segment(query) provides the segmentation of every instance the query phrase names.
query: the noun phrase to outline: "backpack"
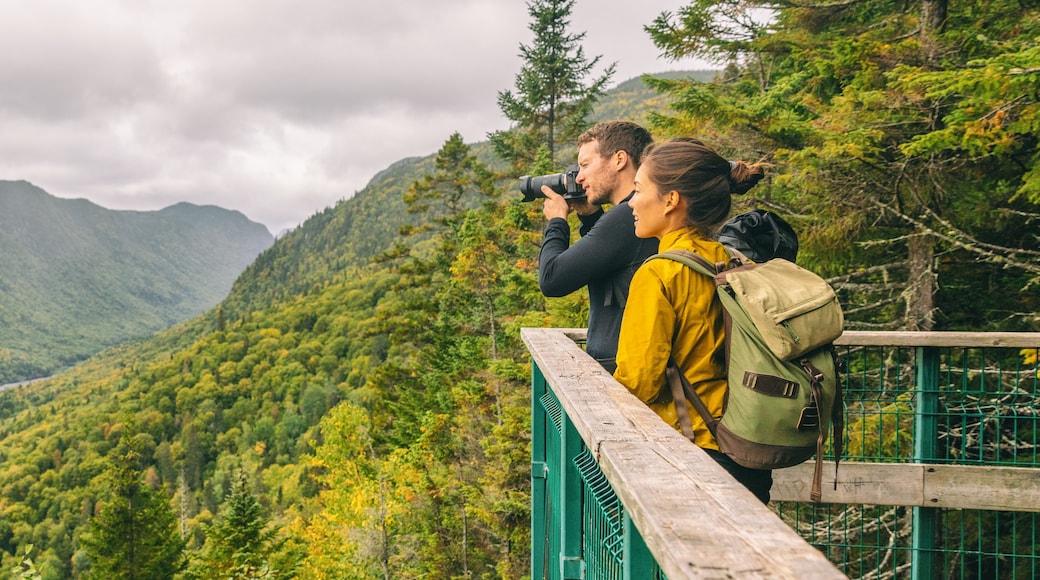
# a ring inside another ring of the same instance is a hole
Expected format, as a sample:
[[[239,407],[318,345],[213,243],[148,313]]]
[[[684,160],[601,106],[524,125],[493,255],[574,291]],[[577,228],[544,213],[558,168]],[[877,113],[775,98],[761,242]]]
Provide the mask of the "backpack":
[[[802,463],[816,454],[816,463],[810,497],[814,503],[821,500],[822,459],[829,426],[833,431],[834,456],[841,461],[844,408],[837,355],[832,343],[843,331],[843,313],[832,288],[821,277],[780,257],[759,264],[748,262],[738,251],[730,264],[713,264],[691,251],[671,250],[650,257],[675,260],[713,279],[724,312],[726,368],[728,386],[721,420],[715,420],[673,361],[666,371],[675,401],[689,400],[715,437],[722,452],[744,467],[766,470],[788,467]],[[693,440],[692,426],[685,405],[675,404],[684,435]]]

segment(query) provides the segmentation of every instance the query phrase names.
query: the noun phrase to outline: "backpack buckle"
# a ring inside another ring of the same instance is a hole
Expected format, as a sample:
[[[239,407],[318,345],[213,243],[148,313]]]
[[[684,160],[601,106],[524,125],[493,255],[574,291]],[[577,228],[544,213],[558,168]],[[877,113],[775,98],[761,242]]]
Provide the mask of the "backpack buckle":
[[[806,358],[800,361],[803,370],[809,375],[810,379],[813,384],[821,384],[824,378],[824,374],[817,368]]]
[[[818,409],[814,406],[807,406],[802,409],[797,426],[798,431],[819,430],[820,420]]]

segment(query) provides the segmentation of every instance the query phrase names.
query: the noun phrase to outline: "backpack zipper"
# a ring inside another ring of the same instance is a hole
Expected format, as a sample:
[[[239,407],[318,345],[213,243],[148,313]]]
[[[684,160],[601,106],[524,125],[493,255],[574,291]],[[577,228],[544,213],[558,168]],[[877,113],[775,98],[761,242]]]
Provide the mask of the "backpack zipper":
[[[790,322],[785,320],[781,324],[787,331],[790,335],[795,344],[800,344],[800,337],[794,332],[789,323]]]

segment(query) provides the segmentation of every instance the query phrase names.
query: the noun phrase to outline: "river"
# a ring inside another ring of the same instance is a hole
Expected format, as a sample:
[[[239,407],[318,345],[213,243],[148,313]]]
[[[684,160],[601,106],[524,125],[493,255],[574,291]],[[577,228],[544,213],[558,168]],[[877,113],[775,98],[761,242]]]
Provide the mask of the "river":
[[[40,378],[17,382],[0,385],[0,391],[3,391],[12,388],[26,385],[51,378],[50,376]]]

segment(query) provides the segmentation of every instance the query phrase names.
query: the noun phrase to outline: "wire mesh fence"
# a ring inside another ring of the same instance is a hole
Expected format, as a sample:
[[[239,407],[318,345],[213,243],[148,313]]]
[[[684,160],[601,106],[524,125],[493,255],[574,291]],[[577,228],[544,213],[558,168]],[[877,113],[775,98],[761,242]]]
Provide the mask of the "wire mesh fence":
[[[868,346],[848,343],[839,350],[843,366],[842,383],[846,409],[843,462],[1040,468],[1040,348],[1009,347],[878,345],[876,339]],[[775,502],[769,507],[850,578],[876,579],[901,578],[1018,579],[1040,578],[1039,506],[1017,506],[1014,511],[939,508],[926,506],[827,504]],[[544,556],[543,549],[567,560],[564,565],[534,565],[535,577],[568,578],[567,565],[578,578],[626,579],[624,508],[588,450],[567,433],[568,418],[554,398],[550,385],[542,383],[544,393],[534,399],[535,425],[542,424],[546,434],[535,433],[535,445],[547,448],[552,464],[558,465],[560,449],[571,446],[565,453],[583,492],[564,498],[558,478],[568,475],[546,473],[543,497],[545,522],[532,522],[535,560]],[[558,523],[572,509],[574,529]],[[653,577],[665,577],[653,565]],[[545,526],[544,535],[534,528]]]
[[[845,461],[912,462],[952,465],[1039,467],[1037,446],[1040,427],[1040,367],[1037,362],[1038,349],[947,347],[875,347],[847,346],[841,353],[846,367],[843,383],[847,412]],[[819,548],[851,578],[895,578],[928,577],[974,579],[1023,579],[1040,577],[1037,512],[988,511],[895,506],[793,504],[777,503],[773,509],[808,541]],[[934,521],[931,534],[914,536],[914,526],[926,516]],[[914,568],[914,555],[927,555],[930,571],[925,575]],[[922,384],[921,376],[934,376],[933,384]],[[926,366],[934,371],[931,375],[922,372]]]

